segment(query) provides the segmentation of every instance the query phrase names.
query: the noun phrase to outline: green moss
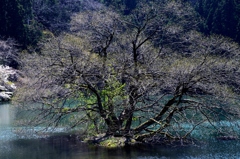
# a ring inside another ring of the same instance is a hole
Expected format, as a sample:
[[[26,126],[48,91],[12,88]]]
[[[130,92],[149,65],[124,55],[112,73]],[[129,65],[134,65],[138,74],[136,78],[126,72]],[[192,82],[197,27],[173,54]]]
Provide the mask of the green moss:
[[[110,148],[114,148],[121,147],[125,146],[125,140],[127,140],[123,137],[113,137],[109,138],[100,142],[99,145],[105,147]]]
[[[10,81],[7,81],[6,83],[7,85],[11,85],[14,84]]]

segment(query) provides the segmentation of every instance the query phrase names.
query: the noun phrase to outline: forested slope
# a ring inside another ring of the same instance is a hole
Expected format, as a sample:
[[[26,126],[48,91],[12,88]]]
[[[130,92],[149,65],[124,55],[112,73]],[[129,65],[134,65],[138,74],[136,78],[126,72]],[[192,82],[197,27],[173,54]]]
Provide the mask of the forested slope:
[[[18,0],[14,1],[10,0],[2,0],[0,3],[0,35],[3,39],[14,38],[21,47],[25,49],[30,46],[36,46],[43,34],[42,35],[43,30],[49,30],[55,34],[58,34],[69,29],[70,18],[72,14],[78,12],[85,7],[81,0],[72,0],[68,1],[58,0]],[[236,0],[180,0],[178,1],[190,2],[202,18],[202,21],[198,28],[205,34],[219,34],[230,37],[239,42],[240,40],[240,3]],[[129,14],[137,5],[141,1],[137,0],[95,0],[111,7],[115,7],[124,14]],[[145,0],[145,3],[149,3],[155,0]],[[165,0],[158,0],[163,2]]]
[[[240,1],[236,0],[198,0],[196,4],[196,9],[201,16],[203,17],[203,23],[201,27],[201,31],[207,34],[213,34],[211,33],[219,34],[230,37],[239,42],[240,42]]]

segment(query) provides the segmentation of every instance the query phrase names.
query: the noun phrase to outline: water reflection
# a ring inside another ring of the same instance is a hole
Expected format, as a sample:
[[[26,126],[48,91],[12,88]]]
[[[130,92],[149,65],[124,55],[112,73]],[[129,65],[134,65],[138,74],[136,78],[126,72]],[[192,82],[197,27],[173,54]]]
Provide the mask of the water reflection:
[[[0,127],[4,125],[8,125],[10,124],[12,115],[10,115],[14,112],[11,112],[11,108],[10,108],[9,104],[0,104]]]
[[[239,153],[240,143],[237,141],[216,141],[204,146],[200,147],[195,146],[185,147],[177,147],[173,148],[156,146],[146,145],[148,146],[139,146],[115,149],[107,149],[99,147],[89,146],[76,140],[71,140],[65,137],[61,138],[61,137],[54,138],[42,139],[21,139],[10,141],[6,141],[0,144],[0,158],[3,159],[167,159],[165,158],[174,159],[174,158],[179,159],[185,158],[190,159],[226,158],[228,159],[235,158],[240,158],[240,151]]]

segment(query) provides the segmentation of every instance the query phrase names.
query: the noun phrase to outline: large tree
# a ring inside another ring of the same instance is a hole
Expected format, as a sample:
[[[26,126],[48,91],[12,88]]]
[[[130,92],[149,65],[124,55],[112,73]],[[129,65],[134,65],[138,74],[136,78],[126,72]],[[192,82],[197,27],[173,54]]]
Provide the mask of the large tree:
[[[54,37],[43,43],[41,55],[33,54],[25,57],[26,61],[23,69],[28,77],[26,82],[16,95],[16,101],[20,101],[22,108],[31,110],[35,113],[31,121],[35,120],[34,124],[49,124],[46,126],[58,126],[65,121],[70,128],[80,125],[83,129],[84,124],[91,124],[86,127],[93,130],[97,133],[105,132],[109,135],[115,135],[135,138],[136,140],[143,141],[155,136],[171,139],[184,139],[192,135],[194,129],[211,124],[218,134],[230,133],[231,129],[227,131],[222,127],[216,127],[216,123],[222,120],[230,120],[239,118],[238,100],[239,92],[239,45],[220,37],[205,37],[192,29],[196,24],[192,8],[185,4],[172,1],[159,4],[151,3],[138,5],[141,10],[135,10],[129,16],[125,17],[105,8],[78,13],[72,19],[72,33]]]

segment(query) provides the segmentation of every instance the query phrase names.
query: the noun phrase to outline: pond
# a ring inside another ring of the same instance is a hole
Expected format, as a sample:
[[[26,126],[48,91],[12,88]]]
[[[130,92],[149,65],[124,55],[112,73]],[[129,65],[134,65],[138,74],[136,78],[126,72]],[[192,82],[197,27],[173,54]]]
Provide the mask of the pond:
[[[141,145],[131,147],[112,149],[106,149],[106,148],[90,146],[81,142],[80,140],[74,140],[66,135],[62,136],[57,136],[46,138],[40,138],[36,136],[27,137],[18,135],[15,133],[16,129],[15,127],[11,126],[11,118],[9,115],[12,113],[9,110],[7,105],[1,106],[0,111],[0,159],[169,159],[180,159],[184,158],[189,159],[203,159],[221,158],[232,159],[240,158],[240,141],[232,140],[227,141],[217,140],[211,140],[200,146],[189,146],[169,147],[148,145],[140,146]]]

